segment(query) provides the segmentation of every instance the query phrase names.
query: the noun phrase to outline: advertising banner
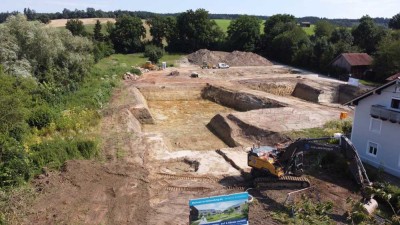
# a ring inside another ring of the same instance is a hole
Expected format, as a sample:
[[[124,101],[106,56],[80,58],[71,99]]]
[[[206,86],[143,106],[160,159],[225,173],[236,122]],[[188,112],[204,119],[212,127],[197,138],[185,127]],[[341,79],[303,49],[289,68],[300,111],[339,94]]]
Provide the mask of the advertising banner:
[[[246,192],[228,195],[216,196],[206,198],[194,199],[189,201],[190,213],[190,225],[248,225],[249,199],[249,194]]]

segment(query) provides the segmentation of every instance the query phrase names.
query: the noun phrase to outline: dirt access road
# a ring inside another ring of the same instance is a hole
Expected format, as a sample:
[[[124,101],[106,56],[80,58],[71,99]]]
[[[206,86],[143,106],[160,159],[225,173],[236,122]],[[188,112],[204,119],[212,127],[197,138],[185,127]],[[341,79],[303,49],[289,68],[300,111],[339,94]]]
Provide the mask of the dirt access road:
[[[251,185],[246,164],[246,151],[253,142],[266,143],[278,142],[286,139],[281,133],[288,130],[305,128],[318,125],[328,120],[335,119],[343,109],[335,102],[321,103],[312,102],[291,95],[299,82],[317,84],[313,87],[338,87],[342,83],[308,74],[294,74],[287,68],[280,66],[248,67],[237,67],[226,70],[201,70],[198,66],[181,61],[181,67],[162,71],[145,73],[140,79],[125,81],[121,87],[115,90],[110,104],[105,111],[99,130],[103,143],[102,161],[91,161],[77,160],[67,162],[60,172],[53,172],[34,180],[34,184],[39,193],[37,198],[20,223],[27,224],[188,224],[189,209],[188,204],[189,199],[246,191]],[[329,200],[335,203],[332,217],[338,224],[343,223],[347,197],[360,198],[356,193],[357,187],[352,180],[339,178],[316,172],[309,176],[313,186],[307,194],[313,199]],[[253,190],[248,192],[257,197],[256,203],[251,205],[249,217],[252,224],[280,224],[271,217],[270,212],[282,209],[287,194],[290,190]],[[295,116],[278,117],[279,110],[290,112]],[[289,121],[293,126],[271,126],[271,120],[282,125]],[[200,78],[190,78],[190,74],[195,71],[200,72]],[[176,69],[181,73],[177,76],[169,76],[169,72]]]

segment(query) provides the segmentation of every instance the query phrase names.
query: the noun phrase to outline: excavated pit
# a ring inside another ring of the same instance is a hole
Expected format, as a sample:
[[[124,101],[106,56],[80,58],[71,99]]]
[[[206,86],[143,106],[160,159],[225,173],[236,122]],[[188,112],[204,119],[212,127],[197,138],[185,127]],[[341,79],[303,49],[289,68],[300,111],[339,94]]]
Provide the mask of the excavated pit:
[[[175,86],[141,87],[140,90],[146,98],[154,124],[143,124],[143,131],[151,133],[161,133],[164,138],[169,149],[175,150],[211,150],[224,148],[228,146],[238,146],[238,144],[233,144],[234,141],[228,141],[224,138],[220,139],[222,134],[215,133],[216,129],[208,124],[216,114],[220,114],[231,113],[237,111],[248,111],[256,109],[284,107],[285,104],[272,99],[241,91],[236,91],[226,88],[207,84],[206,86],[202,85],[184,87],[180,86]],[[254,133],[255,134],[245,136],[255,136],[258,131],[255,127],[240,127]],[[252,141],[257,141],[251,138],[249,143]]]
[[[204,100],[193,100],[185,101],[149,101],[150,110],[155,120],[155,125],[147,124],[143,126],[143,131],[148,132],[161,133],[165,139],[169,148],[175,150],[184,150],[188,149],[195,150],[205,150],[216,149],[226,147],[225,143],[222,141],[211,132],[209,130],[206,125],[215,114],[223,112],[232,112],[233,110],[210,101]]]

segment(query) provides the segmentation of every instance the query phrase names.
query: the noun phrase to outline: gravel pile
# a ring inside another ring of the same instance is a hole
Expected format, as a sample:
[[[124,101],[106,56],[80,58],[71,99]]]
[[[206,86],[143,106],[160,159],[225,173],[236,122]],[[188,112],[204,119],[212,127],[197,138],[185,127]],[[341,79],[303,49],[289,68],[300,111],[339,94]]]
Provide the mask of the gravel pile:
[[[254,53],[248,52],[242,52],[238,51],[230,52],[214,51],[210,51],[206,49],[201,49],[191,54],[187,57],[190,62],[201,66],[204,62],[215,65],[219,63],[226,63],[231,66],[267,66],[274,65],[270,61],[263,57]]]

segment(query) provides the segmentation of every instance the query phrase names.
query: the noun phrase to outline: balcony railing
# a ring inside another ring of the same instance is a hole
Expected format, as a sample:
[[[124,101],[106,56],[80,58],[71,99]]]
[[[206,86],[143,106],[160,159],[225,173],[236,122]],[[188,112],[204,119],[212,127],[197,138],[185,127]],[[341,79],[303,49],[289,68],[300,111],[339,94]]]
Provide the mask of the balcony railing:
[[[371,106],[370,115],[374,118],[378,118],[384,121],[388,120],[393,123],[400,123],[400,112],[398,111],[392,110],[387,108],[387,107],[379,105],[373,105]]]

